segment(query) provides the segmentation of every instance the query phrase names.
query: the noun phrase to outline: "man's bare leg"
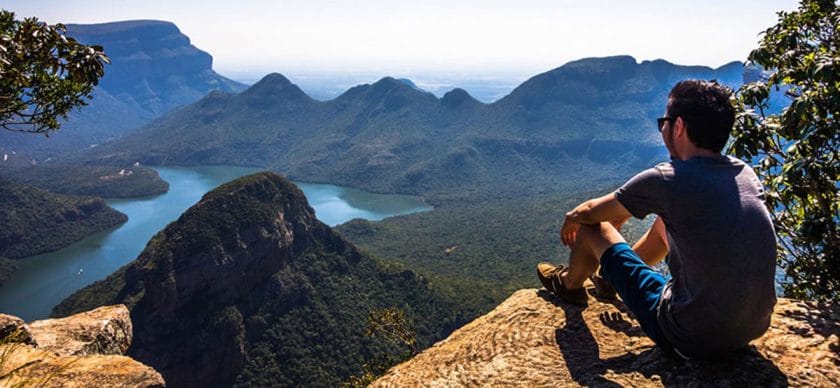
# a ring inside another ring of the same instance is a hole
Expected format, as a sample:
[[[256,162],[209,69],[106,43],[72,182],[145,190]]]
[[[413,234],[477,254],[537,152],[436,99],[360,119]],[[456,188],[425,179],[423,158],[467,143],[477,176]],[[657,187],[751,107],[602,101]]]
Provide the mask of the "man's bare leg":
[[[654,223],[644,235],[634,244],[633,249],[638,256],[649,266],[653,266],[663,260],[667,254],[669,250],[664,223],[661,218],[657,217]]]
[[[620,242],[625,242],[625,240],[617,230],[613,224],[608,222],[600,222],[602,223],[590,225],[581,225],[571,250],[569,261],[569,270],[562,275],[561,279],[566,288],[570,289],[574,289],[582,287],[584,281],[598,269],[600,258],[609,247]]]

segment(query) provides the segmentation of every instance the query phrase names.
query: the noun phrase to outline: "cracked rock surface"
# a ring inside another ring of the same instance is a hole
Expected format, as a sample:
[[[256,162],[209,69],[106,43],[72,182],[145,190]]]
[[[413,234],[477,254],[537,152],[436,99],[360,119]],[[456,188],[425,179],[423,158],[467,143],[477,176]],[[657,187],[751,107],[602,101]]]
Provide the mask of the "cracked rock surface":
[[[379,387],[423,386],[598,386],[609,385],[632,386],[840,386],[840,307],[780,298],[776,306],[770,329],[764,336],[752,342],[749,347],[710,361],[685,361],[669,358],[644,335],[636,320],[621,302],[603,302],[590,298],[588,307],[583,308],[558,302],[544,290],[524,289],[516,292],[494,310],[457,330],[447,338],[409,360],[394,367],[372,385]]]

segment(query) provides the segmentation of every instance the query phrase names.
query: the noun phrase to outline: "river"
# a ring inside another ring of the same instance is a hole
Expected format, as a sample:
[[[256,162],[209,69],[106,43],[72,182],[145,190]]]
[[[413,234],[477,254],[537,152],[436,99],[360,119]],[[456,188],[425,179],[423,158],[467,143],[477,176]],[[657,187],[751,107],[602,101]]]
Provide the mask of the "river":
[[[171,184],[167,194],[147,198],[106,200],[109,205],[128,216],[129,220],[119,227],[90,236],[61,250],[16,261],[18,270],[0,289],[0,312],[21,317],[26,321],[46,318],[54,306],[78,289],[104,278],[137,257],[151,237],[195,203],[207,192],[221,184],[262,169],[224,166],[206,166],[202,167],[155,167],[162,178]],[[357,218],[377,220],[392,216],[429,210],[432,208],[416,197],[399,195],[374,194],[354,189],[325,184],[296,183],[303,191],[321,221],[332,226]]]

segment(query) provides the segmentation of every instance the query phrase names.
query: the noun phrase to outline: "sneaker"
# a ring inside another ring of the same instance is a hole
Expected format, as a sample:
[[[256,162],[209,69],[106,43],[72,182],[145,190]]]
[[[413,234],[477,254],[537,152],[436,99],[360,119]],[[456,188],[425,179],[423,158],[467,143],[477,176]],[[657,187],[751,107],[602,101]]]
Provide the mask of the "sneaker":
[[[596,272],[596,273],[590,276],[590,279],[595,286],[594,291],[594,296],[601,299],[608,300],[617,300],[617,293],[615,289],[608,280],[602,277]]]
[[[555,266],[546,262],[537,265],[537,274],[543,286],[550,292],[556,296],[567,302],[575,305],[584,306],[588,305],[588,295],[583,287],[575,289],[569,289],[562,283],[561,274],[569,270],[563,266]]]

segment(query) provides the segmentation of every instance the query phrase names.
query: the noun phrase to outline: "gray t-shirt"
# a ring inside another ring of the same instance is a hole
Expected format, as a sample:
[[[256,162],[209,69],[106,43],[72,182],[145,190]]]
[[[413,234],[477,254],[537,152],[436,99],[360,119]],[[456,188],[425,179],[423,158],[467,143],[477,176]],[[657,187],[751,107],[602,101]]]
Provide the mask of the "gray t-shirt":
[[[665,336],[679,351],[687,355],[702,356],[737,348],[762,335],[769,326],[773,307],[776,301],[774,283],[775,274],[776,240],[770,216],[765,204],[763,187],[750,167],[738,159],[722,156],[717,158],[697,157],[687,160],[672,160],[639,173],[615,192],[616,198],[634,217],[642,218],[653,212],[663,219],[667,231],[669,246],[667,261],[672,277],[663,289],[657,319]]]

